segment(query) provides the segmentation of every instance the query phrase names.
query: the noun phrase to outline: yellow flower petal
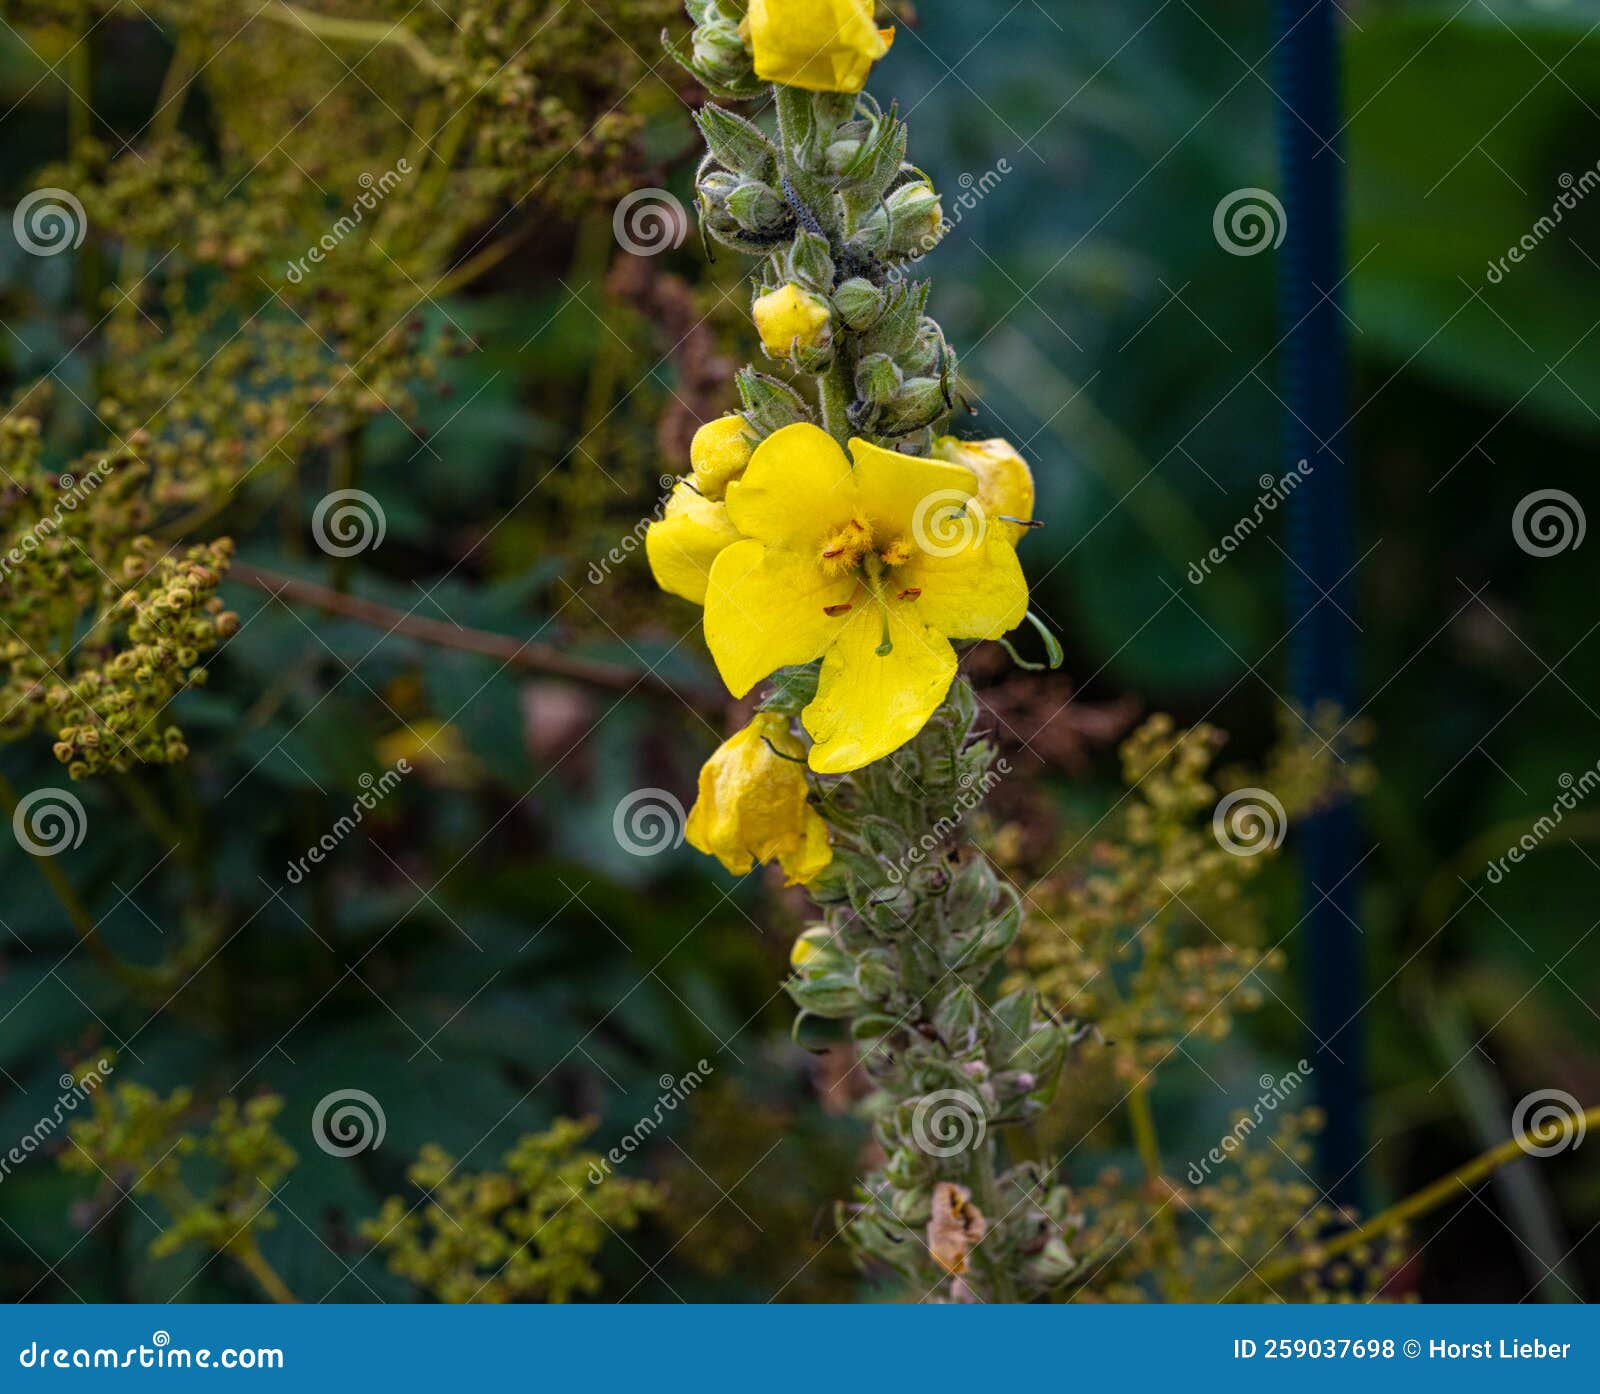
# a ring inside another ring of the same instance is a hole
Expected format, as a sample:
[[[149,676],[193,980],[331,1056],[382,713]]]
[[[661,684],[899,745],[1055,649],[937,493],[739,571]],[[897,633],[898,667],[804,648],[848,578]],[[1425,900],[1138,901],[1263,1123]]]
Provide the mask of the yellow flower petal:
[[[826,578],[811,559],[747,538],[724,549],[713,564],[706,600],[705,633],[708,646],[725,683],[736,698],[781,667],[808,662],[820,656],[846,623],[846,615],[829,616],[825,609],[850,603],[858,582],[853,576]]]
[[[717,554],[740,537],[724,506],[701,497],[686,483],[676,485],[661,518],[648,527],[645,538],[646,554],[657,584],[666,591],[697,604],[705,603],[709,575]]]
[[[758,861],[779,861],[793,884],[814,878],[833,858],[826,824],[808,801],[809,790],[802,765],[795,762],[804,751],[801,742],[790,732],[787,717],[764,712],[720,746],[701,770],[697,799],[686,823],[686,838],[696,849],[717,857],[731,873],[743,875]]]
[[[1032,518],[1035,504],[1035,485],[1030,469],[1019,453],[1005,440],[964,441],[951,437],[940,437],[934,444],[934,457],[972,470],[979,480],[978,500],[987,517],[992,521],[1007,517],[1027,520]],[[998,524],[1015,543],[1030,530],[1013,523]]]
[[[727,485],[742,473],[750,461],[752,450],[748,426],[743,416],[735,414],[721,417],[700,427],[692,440],[690,454],[695,485],[706,499],[721,500],[724,496]]]
[[[824,537],[838,530],[852,515],[855,494],[850,463],[834,439],[814,424],[798,423],[776,431],[756,449],[742,478],[728,489],[726,501],[731,520],[744,535],[804,553],[813,551]]]
[[[946,695],[956,670],[956,656],[947,639],[921,621],[914,602],[890,601],[887,608],[892,649],[885,657],[876,653],[881,641],[881,612],[876,604],[858,605],[823,661],[817,696],[801,715],[805,726],[816,742],[810,753],[811,768],[822,773],[845,773],[889,755],[916,735]]]
[[[1011,541],[1000,532],[1003,526],[990,519],[982,526],[982,535],[966,548],[951,555],[921,552],[895,573],[894,584],[902,588],[918,588],[922,594],[912,603],[923,621],[950,638],[997,639],[1021,623],[1028,609],[1028,587]]]
[[[856,490],[860,508],[882,541],[899,538],[918,540],[915,535],[937,522],[941,510],[947,512],[978,492],[978,479],[970,470],[939,461],[904,455],[860,439],[851,439],[850,450],[855,462]]]
[[[756,73],[762,80],[817,91],[857,92],[864,86],[873,62],[888,51],[893,31],[879,30],[874,23],[875,0],[751,0],[748,17]]]

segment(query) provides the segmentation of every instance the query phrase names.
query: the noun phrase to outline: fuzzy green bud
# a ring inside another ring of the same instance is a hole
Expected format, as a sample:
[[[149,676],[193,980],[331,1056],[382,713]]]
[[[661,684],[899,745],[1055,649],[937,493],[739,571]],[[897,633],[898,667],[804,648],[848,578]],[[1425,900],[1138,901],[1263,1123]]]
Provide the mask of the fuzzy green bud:
[[[833,292],[833,304],[838,317],[852,331],[861,332],[871,328],[883,313],[885,302],[884,292],[865,278],[856,277],[845,281]]]

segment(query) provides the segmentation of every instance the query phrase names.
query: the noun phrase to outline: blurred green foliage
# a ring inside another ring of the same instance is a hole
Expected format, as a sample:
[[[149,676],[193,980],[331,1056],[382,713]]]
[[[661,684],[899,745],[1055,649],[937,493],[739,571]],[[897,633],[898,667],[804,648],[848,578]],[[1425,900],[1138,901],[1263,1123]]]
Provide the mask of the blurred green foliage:
[[[239,629],[173,709],[191,753],[185,763],[73,785],[88,825],[82,846],[55,858],[107,947],[133,965],[183,964],[164,991],[118,981],[84,953],[49,884],[9,838],[0,839],[0,1139],[25,1135],[54,1106],[63,1065],[105,1047],[152,1096],[282,1097],[274,1125],[300,1159],[273,1197],[288,1219],[259,1236],[262,1255],[296,1294],[357,1302],[416,1295],[358,1232],[430,1145],[475,1175],[561,1117],[592,1117],[601,1153],[656,1106],[662,1077],[705,1055],[720,1073],[628,1167],[669,1182],[663,1215],[595,1259],[607,1297],[801,1300],[872,1293],[811,1221],[863,1168],[827,1068],[791,1042],[779,985],[797,911],[754,879],[734,884],[684,848],[633,857],[612,834],[618,801],[645,785],[686,794],[722,719],[664,697],[576,684],[225,581]],[[1350,313],[1363,531],[1358,621],[1377,785],[1363,870],[1375,1190],[1399,1195],[1506,1135],[1513,1100],[1542,1087],[1598,1098],[1594,823],[1573,819],[1504,885],[1482,872],[1600,751],[1594,545],[1539,559],[1517,547],[1509,520],[1523,494],[1547,486],[1592,501],[1585,459],[1600,419],[1596,207],[1584,202],[1498,286],[1486,271],[1600,155],[1600,5],[1473,0],[1467,7],[1372,2],[1347,8]],[[1254,503],[1261,474],[1281,472],[1273,255],[1228,256],[1212,236],[1213,209],[1233,189],[1277,186],[1271,128],[1282,112],[1260,8],[1043,0],[1006,10],[928,3],[903,31],[877,83],[915,124],[919,159],[942,190],[988,185],[941,248],[932,308],[962,350],[982,434],[1006,434],[1034,461],[1047,528],[1030,541],[1030,577],[1089,705],[1127,697],[1233,733],[1229,758],[1262,758],[1282,717],[1284,535],[1273,523],[1198,587],[1184,573]],[[349,476],[330,436],[308,441],[289,486],[245,490],[204,536],[233,535],[240,560],[454,627],[536,641],[692,688],[707,676],[700,641],[653,601],[638,551],[589,576],[657,505],[660,477],[683,466],[683,423],[715,414],[747,293],[730,264],[706,267],[696,239],[650,262],[618,260],[607,179],[554,208],[515,206],[521,188],[463,186],[460,218],[413,226],[411,276],[465,261],[511,204],[515,249],[468,287],[426,300],[369,252],[366,280],[470,350],[441,359],[409,408],[361,427],[360,483],[383,501],[385,544],[345,567],[311,545],[314,506]],[[99,1183],[32,1158],[0,1183],[0,1272],[10,1297],[213,1301],[255,1297],[248,1277],[193,1250],[152,1259],[160,1219],[132,1204],[86,1209]],[[1429,1234],[1407,1283],[1431,1298],[1509,1299],[1595,1290],[1600,1181],[1580,1150],[1507,1178]],[[81,293],[84,256],[109,275],[122,248],[116,228],[94,226],[84,253],[37,259],[0,234],[0,378],[7,400],[47,376],[62,406],[44,443],[52,471],[90,450],[106,341]],[[1264,1069],[1301,1051],[1294,876],[1279,863],[1252,887],[1289,963],[1275,996],[1224,1042],[1190,1042],[1154,1095],[1169,1160],[1201,1155]],[[0,175],[9,209],[69,152],[68,35],[0,5]],[[338,92],[303,148],[343,131],[337,162],[311,171],[336,217],[361,170],[385,169],[407,140],[398,115],[362,92],[397,55],[382,53],[348,77],[330,55],[263,68],[301,107]],[[155,24],[119,13],[93,39],[93,139],[139,147],[175,51]],[[676,79],[651,51],[628,91],[623,183],[687,192],[694,141]],[[1114,760],[1032,765],[1050,793],[1022,819],[1094,828],[1119,799]],[[385,1143],[348,1159],[311,1145],[318,1102],[355,1085],[384,1104]],[[255,161],[269,142],[216,143],[238,62],[197,87],[178,128],[209,159]],[[394,759],[398,735],[416,769],[311,876],[287,874]],[[19,792],[67,782],[45,741],[6,746],[0,766]],[[1104,1165],[1137,1168],[1136,1139],[1106,1130],[1067,1166],[1089,1188]],[[1046,723],[1017,725],[1019,760]]]

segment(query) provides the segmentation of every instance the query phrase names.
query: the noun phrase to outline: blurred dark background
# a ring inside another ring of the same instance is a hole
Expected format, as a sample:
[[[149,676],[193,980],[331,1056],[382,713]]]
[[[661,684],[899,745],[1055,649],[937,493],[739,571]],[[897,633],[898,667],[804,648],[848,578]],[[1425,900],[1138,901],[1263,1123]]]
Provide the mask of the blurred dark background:
[[[45,881],[8,839],[0,840],[0,1136],[28,1131],[66,1062],[106,1045],[151,1088],[285,1096],[282,1130],[302,1156],[263,1247],[297,1292],[353,1302],[412,1292],[347,1238],[426,1142],[483,1162],[559,1115],[596,1117],[601,1149],[654,1107],[660,1080],[711,1059],[715,1081],[628,1165],[670,1183],[667,1209],[605,1255],[606,1300],[846,1300],[866,1292],[816,1218],[855,1176],[861,1126],[829,1106],[778,987],[804,908],[758,875],[736,882],[688,847],[639,858],[613,832],[618,803],[646,786],[687,801],[724,718],[636,688],[604,691],[229,585],[243,627],[176,709],[193,753],[184,765],[76,785],[91,834],[60,861],[119,953],[153,962],[200,904],[222,906],[229,927],[212,963],[167,1005],[140,1004],[79,952]],[[1377,786],[1365,802],[1357,934],[1365,964],[1365,1179],[1375,1209],[1508,1137],[1516,1101],[1543,1089],[1600,1101],[1600,810],[1581,807],[1498,885],[1486,869],[1600,759],[1600,548],[1579,543],[1537,556],[1512,525],[1529,494],[1556,489],[1587,510],[1600,411],[1600,207],[1581,177],[1600,168],[1600,2],[1345,5],[1348,338],[1360,534],[1353,562],[1361,704]],[[1127,705],[1225,729],[1230,759],[1264,759],[1285,717],[1288,542],[1280,512],[1197,586],[1187,575],[1285,468],[1275,250],[1240,256],[1220,243],[1213,216],[1234,191],[1281,189],[1274,134],[1283,110],[1265,5],[1024,0],[1014,5],[919,4],[871,84],[909,120],[913,155],[947,197],[975,195],[932,262],[932,309],[957,347],[981,414],[969,433],[1008,436],[1033,463],[1045,522],[1023,553],[1039,608],[1060,631],[1081,710]],[[469,288],[418,309],[472,335],[410,429],[382,419],[367,434],[363,478],[388,520],[383,548],[361,558],[357,593],[419,619],[520,638],[701,690],[714,680],[687,608],[655,594],[632,533],[679,469],[662,417],[726,409],[727,367],[749,356],[740,266],[707,263],[696,238],[642,266],[617,250],[608,206],[576,216],[538,215],[518,250]],[[1600,1179],[1589,1146],[1516,1167],[1423,1223],[1396,1293],[1437,1301],[1580,1300],[1600,1283]],[[0,1181],[0,1287],[28,1300],[248,1298],[227,1265],[143,1257],[152,1230],[135,1209],[86,1233],[87,1182],[36,1156]],[[1263,1069],[1304,1053],[1294,836],[1261,888],[1290,966],[1277,994],[1230,1039],[1164,1071],[1155,1097],[1172,1159],[1201,1154]],[[84,384],[69,257],[40,261],[0,237],[0,383],[10,395],[43,373]],[[63,90],[46,39],[8,4],[0,34],[0,174],[9,208],[67,148]],[[131,138],[157,98],[170,47],[131,11],[99,31],[95,110]],[[662,183],[691,205],[693,86],[665,65],[643,73],[627,100],[646,116],[640,183]],[[320,485],[236,535],[241,562],[331,586],[334,566],[303,540]],[[386,1109],[384,1146],[349,1164],[309,1144],[316,1101],[342,1086],[368,1090]],[[1118,774],[1108,741],[1038,770],[1064,825],[1113,805]],[[418,769],[304,885],[286,867],[401,755]],[[66,783],[44,739],[0,751],[18,789]],[[1566,192],[1574,206],[1496,281],[1488,271]],[[1129,1162],[1132,1139],[1105,1128],[1067,1169]],[[151,804],[181,832],[169,850],[135,814]]]

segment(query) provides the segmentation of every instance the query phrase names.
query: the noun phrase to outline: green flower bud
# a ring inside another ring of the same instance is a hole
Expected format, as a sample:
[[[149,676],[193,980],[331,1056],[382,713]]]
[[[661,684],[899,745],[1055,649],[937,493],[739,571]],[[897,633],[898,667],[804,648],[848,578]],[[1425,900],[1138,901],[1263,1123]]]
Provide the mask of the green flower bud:
[[[893,360],[884,354],[871,354],[862,358],[857,365],[855,384],[858,397],[873,406],[886,406],[895,400],[903,385],[903,377]]]
[[[905,259],[915,259],[932,251],[942,239],[945,231],[942,203],[931,184],[924,179],[894,189],[887,199],[890,227],[888,245],[890,254]]]
[[[792,1000],[802,1009],[825,1018],[834,1019],[852,1016],[862,1008],[862,999],[856,988],[853,977],[843,973],[826,973],[814,977],[790,978],[785,985]]]
[[[868,951],[856,964],[855,979],[862,996],[869,1001],[884,1002],[893,997],[898,986],[898,976],[890,956],[880,951]]]
[[[946,995],[935,1010],[933,1018],[934,1026],[940,1037],[951,1050],[958,1053],[967,1049],[975,1038],[982,1020],[982,1010],[978,998],[970,986],[962,983]]]
[[[858,277],[844,281],[833,293],[833,303],[840,320],[851,330],[861,332],[871,328],[883,314],[885,303],[884,293],[869,280]]]
[[[752,123],[713,104],[706,104],[694,117],[715,160],[730,170],[753,179],[771,182],[776,180],[778,172],[777,151],[765,134]]]
[[[726,211],[744,231],[760,236],[776,236],[793,223],[793,216],[787,204],[777,191],[759,180],[751,179],[739,184],[726,198]]]
[[[818,294],[825,294],[832,288],[835,277],[835,269],[826,238],[802,230],[796,236],[787,256],[788,279]]]

